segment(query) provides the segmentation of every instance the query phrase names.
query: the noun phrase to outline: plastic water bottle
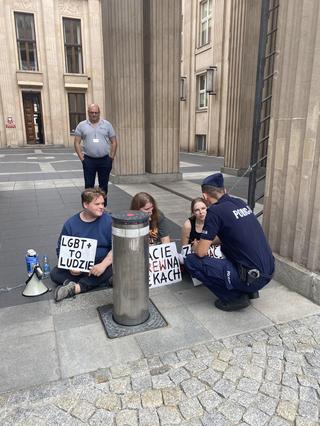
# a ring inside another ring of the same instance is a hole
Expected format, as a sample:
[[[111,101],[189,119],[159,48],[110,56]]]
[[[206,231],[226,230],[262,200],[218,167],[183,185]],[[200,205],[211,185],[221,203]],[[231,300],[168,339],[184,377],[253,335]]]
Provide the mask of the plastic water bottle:
[[[48,256],[44,255],[46,256],[43,256],[42,266],[43,274],[43,278],[48,278],[50,274],[50,267],[48,259]]]

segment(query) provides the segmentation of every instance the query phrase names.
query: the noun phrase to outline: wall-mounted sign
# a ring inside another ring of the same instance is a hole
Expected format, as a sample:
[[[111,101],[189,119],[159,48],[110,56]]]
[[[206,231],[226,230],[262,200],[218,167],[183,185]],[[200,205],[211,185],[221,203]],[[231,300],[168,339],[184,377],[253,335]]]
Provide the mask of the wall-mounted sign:
[[[7,118],[6,125],[5,123],[6,128],[16,128],[16,123],[14,121],[12,116],[8,116]]]

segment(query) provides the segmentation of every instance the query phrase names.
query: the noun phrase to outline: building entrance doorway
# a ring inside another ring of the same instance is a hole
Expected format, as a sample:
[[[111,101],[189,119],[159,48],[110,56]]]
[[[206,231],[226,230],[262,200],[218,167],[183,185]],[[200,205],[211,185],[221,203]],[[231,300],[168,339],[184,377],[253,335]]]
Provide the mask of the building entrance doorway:
[[[41,92],[22,92],[24,114],[26,133],[27,144],[44,144],[43,122],[42,118],[41,101]]]

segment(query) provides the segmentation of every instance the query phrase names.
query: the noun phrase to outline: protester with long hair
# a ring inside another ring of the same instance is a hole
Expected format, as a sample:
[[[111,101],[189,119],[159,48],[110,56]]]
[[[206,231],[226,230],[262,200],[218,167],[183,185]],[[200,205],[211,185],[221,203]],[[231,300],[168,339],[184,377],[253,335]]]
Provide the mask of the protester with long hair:
[[[140,192],[135,195],[132,199],[130,209],[133,210],[138,210],[148,214],[149,216],[149,243],[152,244],[170,243],[170,238],[167,224],[167,220],[162,212],[158,208],[156,202],[153,197],[149,194],[145,192]]]
[[[196,239],[196,241],[201,238],[201,234],[203,227],[207,211],[207,203],[203,198],[199,197],[191,200],[191,216],[187,219],[183,225],[182,230],[181,242],[182,246],[189,244],[193,244]]]

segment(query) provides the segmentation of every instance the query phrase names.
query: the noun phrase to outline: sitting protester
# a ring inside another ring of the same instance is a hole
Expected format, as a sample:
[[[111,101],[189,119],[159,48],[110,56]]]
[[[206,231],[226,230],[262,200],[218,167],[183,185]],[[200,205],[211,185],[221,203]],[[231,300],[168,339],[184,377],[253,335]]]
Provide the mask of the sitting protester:
[[[199,280],[213,292],[219,298],[214,302],[217,308],[226,311],[235,311],[249,306],[251,298],[258,297],[258,291],[266,285],[272,278],[274,271],[275,261],[261,226],[253,212],[241,199],[229,196],[224,187],[224,181],[222,173],[216,173],[203,180],[202,191],[204,197],[210,205],[208,209],[200,240],[193,244],[193,253],[186,256],[185,263],[186,269],[191,275]],[[221,243],[222,251],[226,257],[222,260],[207,256],[208,250],[212,243],[216,243],[217,237]]]
[[[170,243],[167,220],[162,212],[158,208],[156,203],[153,197],[149,194],[144,192],[140,192],[135,195],[132,199],[130,209],[133,210],[138,210],[148,214],[149,216],[149,244],[159,244]]]
[[[189,244],[193,244],[194,241],[200,239],[207,211],[207,206],[206,201],[202,198],[199,197],[192,200],[191,205],[191,215],[185,222],[182,228],[182,233],[181,242],[182,246]]]
[[[104,211],[105,196],[105,192],[98,188],[88,188],[82,192],[81,197],[83,210],[70,218],[65,222],[60,235],[57,246],[57,254],[59,258],[61,240],[62,236],[70,236],[82,238],[88,238],[97,240],[96,254],[94,264],[90,269],[90,272],[84,272],[74,269],[64,269],[56,267],[52,270],[50,275],[53,282],[59,284],[54,293],[55,302],[58,302],[66,298],[75,296],[77,294],[88,291],[97,287],[105,286],[109,286],[109,281],[112,276],[112,220],[110,215]]]

